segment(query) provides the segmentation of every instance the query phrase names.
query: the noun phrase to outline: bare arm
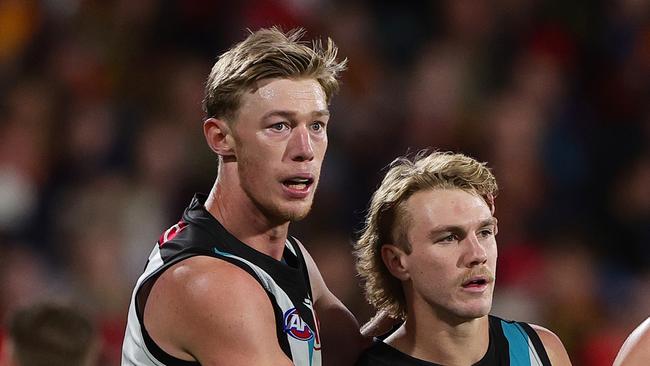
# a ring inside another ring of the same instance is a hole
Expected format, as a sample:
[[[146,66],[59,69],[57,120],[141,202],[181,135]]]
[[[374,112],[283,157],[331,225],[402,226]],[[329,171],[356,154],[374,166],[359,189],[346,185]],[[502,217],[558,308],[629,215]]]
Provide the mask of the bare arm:
[[[304,247],[299,244],[307,264],[315,305],[315,309],[320,322],[320,332],[323,356],[323,365],[342,366],[354,365],[361,351],[370,345],[370,339],[362,337],[357,320],[341,301],[333,295],[326,285],[314,261]]]
[[[153,339],[163,350],[175,357],[186,360],[195,360],[206,366],[229,365],[277,365],[288,366],[292,364],[288,357],[283,353],[277,341],[274,313],[270,300],[258,282],[241,269],[227,262],[207,257],[193,257],[173,266],[162,274],[152,288],[144,313],[145,326]]]
[[[612,366],[635,366],[650,365],[650,316],[636,328],[628,337],[622,346]]]
[[[564,366],[566,365],[571,366],[571,362],[562,341],[551,331],[543,327],[537,325],[531,324],[531,326],[539,336],[546,350],[552,365],[555,366]]]

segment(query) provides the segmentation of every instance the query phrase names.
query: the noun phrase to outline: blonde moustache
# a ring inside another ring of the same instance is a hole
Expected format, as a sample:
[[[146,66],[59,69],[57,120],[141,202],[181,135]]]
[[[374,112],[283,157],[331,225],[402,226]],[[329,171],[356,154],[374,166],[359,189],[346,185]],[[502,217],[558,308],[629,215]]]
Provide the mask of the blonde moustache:
[[[480,277],[484,277],[485,279],[488,283],[496,281],[495,280],[495,276],[492,272],[492,271],[487,268],[483,267],[480,268],[476,269],[475,269],[468,272],[462,277],[460,283],[461,285],[471,280],[472,278],[480,276]]]

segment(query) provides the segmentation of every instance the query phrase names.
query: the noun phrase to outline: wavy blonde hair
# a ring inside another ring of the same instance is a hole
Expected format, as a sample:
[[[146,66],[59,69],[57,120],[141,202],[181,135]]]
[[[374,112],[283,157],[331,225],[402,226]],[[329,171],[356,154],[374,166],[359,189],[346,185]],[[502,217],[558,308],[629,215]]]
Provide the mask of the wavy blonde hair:
[[[412,159],[405,157],[398,158],[389,165],[389,169],[379,187],[372,196],[364,227],[359,240],[355,243],[356,269],[364,283],[366,300],[378,310],[383,310],[393,317],[405,319],[406,315],[405,302],[401,281],[392,275],[383,263],[380,249],[385,244],[394,244],[403,248],[407,254],[412,251],[406,235],[410,218],[405,208],[407,199],[416,192],[431,189],[460,189],[483,198],[494,213],[494,202],[498,189],[495,178],[486,164],[459,153],[421,151]]]
[[[332,40],[328,38],[325,47],[320,40],[313,40],[310,48],[301,39],[306,31],[298,28],[285,33],[275,26],[269,29],[263,28],[251,33],[248,37],[221,55],[213,66],[207,81],[203,108],[208,117],[231,119],[235,117],[243,94],[254,89],[257,81],[270,78],[314,78],[322,86],[328,103],[339,88],[338,76],[346,68],[347,60],[337,61],[338,49]]]

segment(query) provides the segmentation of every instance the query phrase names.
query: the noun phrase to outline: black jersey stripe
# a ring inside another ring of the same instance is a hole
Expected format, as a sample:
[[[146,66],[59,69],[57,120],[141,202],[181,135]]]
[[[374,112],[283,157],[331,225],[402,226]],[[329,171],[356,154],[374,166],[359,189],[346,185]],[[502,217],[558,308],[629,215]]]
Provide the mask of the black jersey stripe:
[[[551,363],[545,348],[542,342],[537,333],[529,324],[525,323],[518,323],[524,330],[526,332],[534,347],[537,355],[542,365],[547,366],[551,366]]]

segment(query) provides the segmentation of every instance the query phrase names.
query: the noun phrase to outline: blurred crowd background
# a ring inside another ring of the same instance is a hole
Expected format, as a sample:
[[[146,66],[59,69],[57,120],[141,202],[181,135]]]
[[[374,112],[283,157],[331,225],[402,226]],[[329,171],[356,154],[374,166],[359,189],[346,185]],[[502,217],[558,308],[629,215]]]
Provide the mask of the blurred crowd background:
[[[186,0],[0,0],[0,317],[4,319],[17,307],[43,299],[64,299],[80,304],[93,316],[103,339],[102,365],[118,365],[130,293],[160,232],[177,222],[194,192],[208,192],[216,172],[216,158],[203,142],[201,105],[205,80],[217,55],[247,35],[246,30],[279,24],[286,30],[300,25],[307,30],[307,39],[332,37],[349,60],[341,91],[331,104],[330,145],[312,215],[291,227],[312,253],[330,287],[364,323],[374,312],[365,302],[354,271],[350,245],[361,228],[366,205],[389,163],[397,156],[427,148],[462,151],[492,166],[501,188],[497,203],[499,258],[494,314],[550,327],[562,338],[575,365],[610,365],[625,336],[650,313],[650,0],[585,1],[491,0],[399,1],[254,0],[234,1]]]

